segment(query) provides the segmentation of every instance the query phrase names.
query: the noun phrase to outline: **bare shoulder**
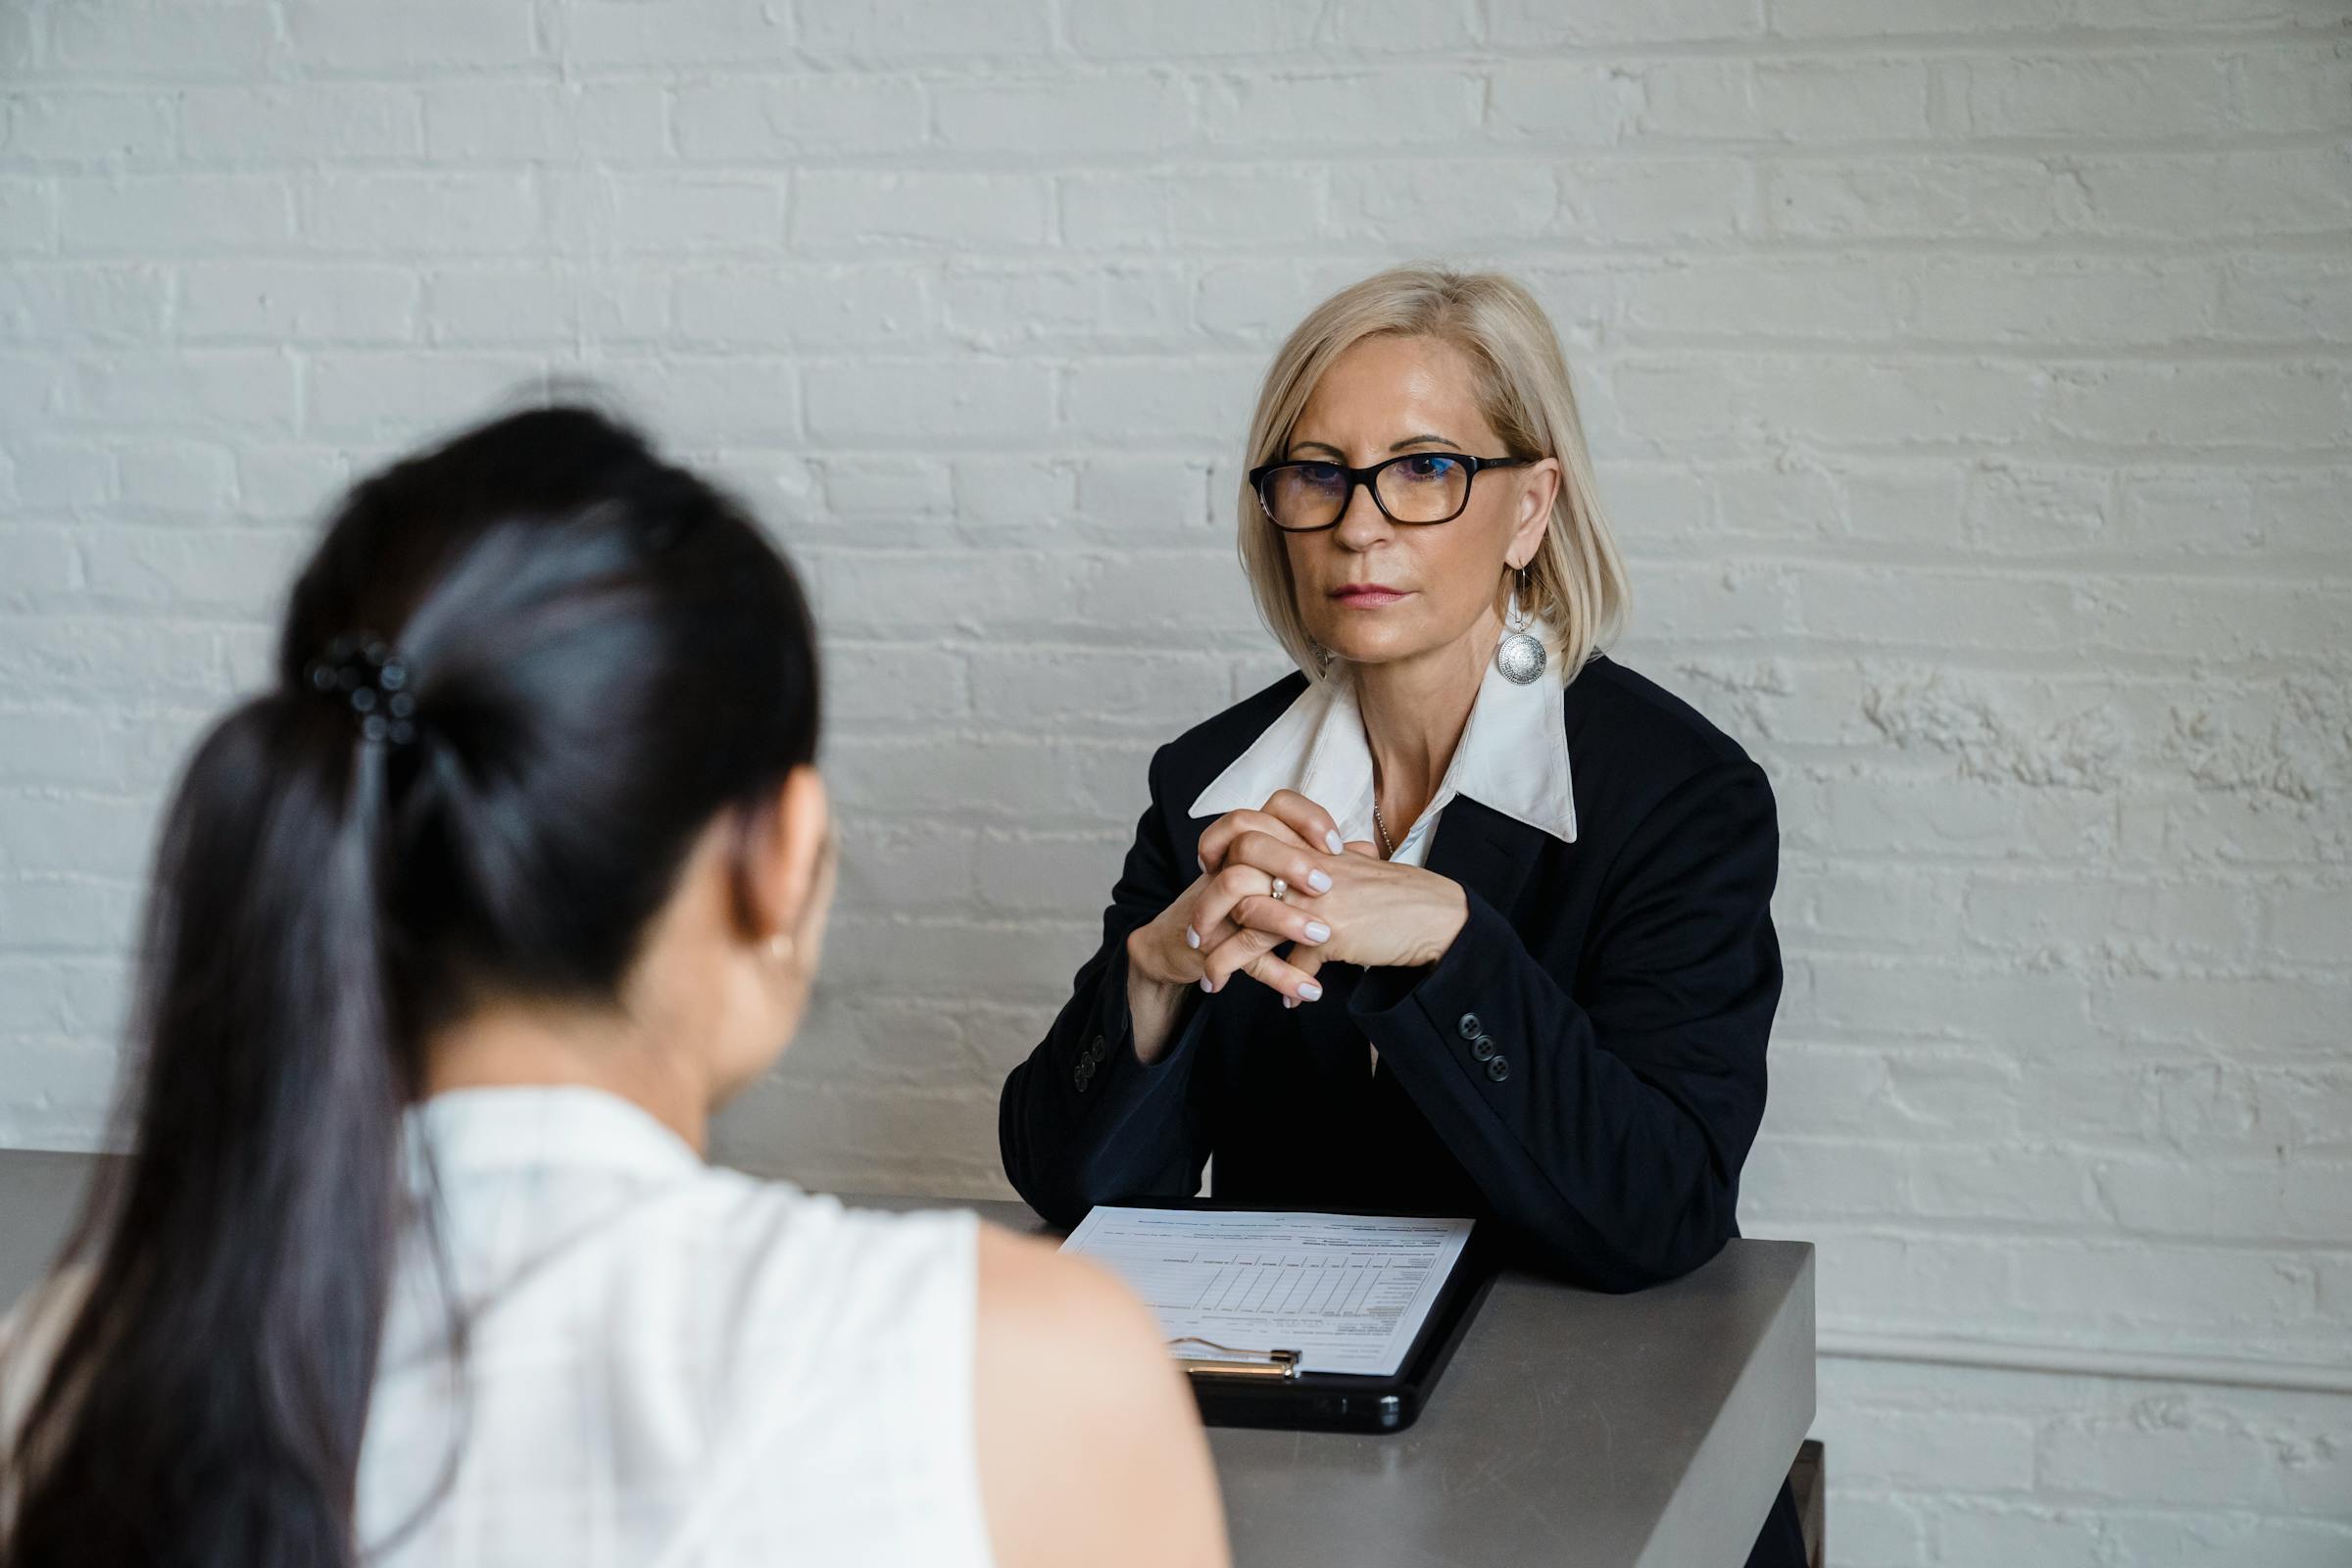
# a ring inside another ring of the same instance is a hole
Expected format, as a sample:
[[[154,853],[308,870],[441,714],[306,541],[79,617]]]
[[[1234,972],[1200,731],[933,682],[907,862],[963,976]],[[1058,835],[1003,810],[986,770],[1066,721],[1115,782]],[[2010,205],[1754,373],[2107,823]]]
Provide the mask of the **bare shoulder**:
[[[1062,1252],[1050,1240],[1019,1235],[986,1223],[980,1228],[978,1260],[983,1292],[993,1294],[1004,1329],[1019,1330],[1034,1312],[1061,1319],[1057,1332],[1079,1326],[1067,1320],[1073,1314],[1084,1317],[1090,1327],[1118,1339],[1120,1330],[1143,1330],[1152,1327],[1149,1314],[1115,1277],[1088,1260]]]
[[[984,1365],[993,1355],[1034,1396],[1061,1400],[1068,1416],[1083,1420],[1095,1405],[1132,1408],[1140,1400],[1176,1405],[1163,1397],[1171,1388],[1182,1394],[1155,1321],[1123,1283],[1094,1263],[1059,1252],[1053,1244],[983,1225],[979,1242],[979,1349]]]
[[[1059,1253],[1052,1245],[983,1225],[978,1246],[978,1319],[975,1379],[981,1480],[993,1544],[1004,1568],[1102,1562],[1209,1568],[1227,1562],[1221,1509],[1196,1407],[1150,1313],[1118,1280],[1092,1263]],[[1086,1487],[1068,1486],[1071,1455],[1085,1455]]]

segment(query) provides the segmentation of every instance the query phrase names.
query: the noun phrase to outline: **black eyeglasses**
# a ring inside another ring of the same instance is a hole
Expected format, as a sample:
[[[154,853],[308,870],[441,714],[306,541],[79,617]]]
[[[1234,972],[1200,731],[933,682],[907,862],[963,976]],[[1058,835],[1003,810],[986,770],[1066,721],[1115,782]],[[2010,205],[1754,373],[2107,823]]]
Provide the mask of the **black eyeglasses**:
[[[1528,466],[1542,460],[1531,458],[1485,458],[1446,452],[1410,452],[1362,468],[1316,461],[1272,463],[1253,469],[1247,476],[1268,519],[1285,532],[1318,531],[1335,526],[1346,513],[1357,484],[1368,488],[1381,512],[1394,523],[1420,526],[1451,521],[1467,509],[1473,477],[1481,470]]]

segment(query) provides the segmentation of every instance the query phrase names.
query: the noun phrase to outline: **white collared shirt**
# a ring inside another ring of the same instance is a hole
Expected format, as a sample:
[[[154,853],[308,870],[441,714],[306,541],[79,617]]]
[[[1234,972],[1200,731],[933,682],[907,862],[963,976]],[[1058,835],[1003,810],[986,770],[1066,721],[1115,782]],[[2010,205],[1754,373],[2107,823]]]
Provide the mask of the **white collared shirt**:
[[[1459,795],[1568,843],[1575,843],[1577,830],[1569,754],[1561,711],[1565,678],[1554,656],[1535,682],[1512,683],[1490,660],[1459,742],[1434,796],[1389,856],[1396,862],[1423,866],[1444,810]],[[1352,680],[1314,681],[1271,726],[1204,789],[1189,808],[1195,818],[1260,807],[1279,789],[1293,789],[1331,812],[1345,841],[1380,842],[1374,820],[1374,764]],[[1378,1051],[1367,1042],[1369,1069],[1378,1071]],[[1530,628],[1552,647],[1549,626]]]
[[[1555,656],[1536,680],[1523,686],[1510,682],[1490,661],[1454,755],[1427,808],[1396,843],[1392,860],[1423,866],[1441,816],[1458,794],[1570,844],[1577,832],[1570,761],[1562,714],[1565,679]],[[1345,841],[1379,842],[1374,823],[1374,765],[1352,681],[1338,679],[1311,684],[1271,726],[1204,789],[1189,809],[1196,818],[1261,807],[1278,789],[1293,789],[1331,812]]]

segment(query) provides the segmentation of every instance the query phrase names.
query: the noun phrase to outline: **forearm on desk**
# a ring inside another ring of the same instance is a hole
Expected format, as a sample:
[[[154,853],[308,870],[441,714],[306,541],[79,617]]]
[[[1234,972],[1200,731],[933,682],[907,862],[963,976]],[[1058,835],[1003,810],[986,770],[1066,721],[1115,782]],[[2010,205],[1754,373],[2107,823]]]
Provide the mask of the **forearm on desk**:
[[[1750,761],[1698,773],[1667,794],[1628,838],[1579,967],[1579,995],[1537,958],[1508,920],[1475,895],[1462,933],[1438,962],[1419,970],[1370,970],[1349,1005],[1396,1076],[1506,1222],[1525,1233],[1549,1264],[1599,1289],[1629,1290],[1677,1276],[1707,1260],[1734,1232],[1740,1171],[1765,1108],[1765,1052],[1783,976],[1768,906],[1777,872],[1777,828],[1769,785]]]
[[[1047,1038],[1007,1079],[1001,1105],[1000,1138],[1006,1173],[1018,1192],[1042,1216],[1058,1225],[1073,1225],[1095,1203],[1131,1196],[1188,1196],[1206,1157],[1205,1133],[1188,1104],[1189,1081],[1205,1009],[1178,999],[1158,1055],[1148,1064],[1135,1054],[1123,950],[1113,949],[1098,956]]]
[[[1373,971],[1351,1000],[1356,1018],[1394,1075],[1494,1207],[1496,1216],[1538,1250],[1538,1262],[1596,1289],[1629,1291],[1671,1278],[1706,1260],[1729,1235],[1731,1184],[1723,1180],[1706,1128],[1674,1100],[1644,1080],[1598,1038],[1590,1017],[1520,946],[1499,917],[1482,906],[1464,933],[1486,950],[1422,971]],[[1497,1054],[1481,1061],[1460,1021],[1473,1016]],[[1507,1061],[1507,1077],[1490,1077],[1489,1060]]]

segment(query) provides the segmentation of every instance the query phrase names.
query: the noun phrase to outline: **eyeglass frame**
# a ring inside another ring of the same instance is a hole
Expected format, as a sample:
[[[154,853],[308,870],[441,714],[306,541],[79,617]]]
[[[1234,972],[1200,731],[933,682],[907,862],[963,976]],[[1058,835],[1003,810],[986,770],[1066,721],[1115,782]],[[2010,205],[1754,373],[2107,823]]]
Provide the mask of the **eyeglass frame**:
[[[1420,450],[1399,454],[1361,468],[1322,460],[1283,460],[1262,465],[1249,471],[1246,478],[1265,519],[1281,532],[1299,534],[1326,531],[1336,527],[1345,519],[1357,486],[1365,487],[1383,516],[1397,527],[1437,526],[1457,519],[1467,509],[1477,474],[1486,469],[1534,466],[1544,459],[1512,457],[1490,459],[1454,452]],[[1446,517],[1423,520],[1400,519],[1391,513],[1377,490],[1376,477],[1391,466],[1417,458],[1444,458],[1466,465],[1467,471],[1461,505]],[[1340,506],[1331,522],[1307,527],[1289,527],[1275,518],[1263,496],[1263,481],[1280,468],[1309,466],[1331,467],[1348,481]]]

